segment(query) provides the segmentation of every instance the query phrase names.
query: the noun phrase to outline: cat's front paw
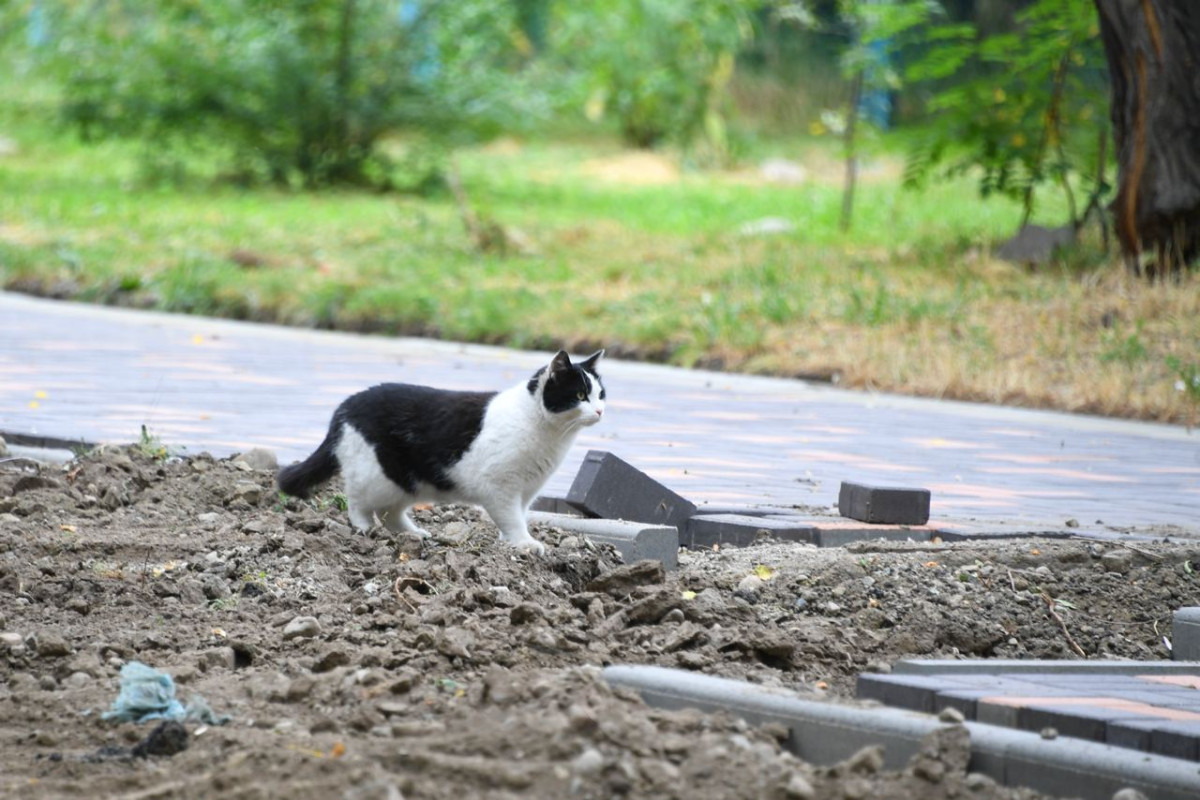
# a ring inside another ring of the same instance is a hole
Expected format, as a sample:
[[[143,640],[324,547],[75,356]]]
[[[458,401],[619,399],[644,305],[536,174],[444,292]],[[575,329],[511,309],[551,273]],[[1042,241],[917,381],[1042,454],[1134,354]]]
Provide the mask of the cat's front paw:
[[[514,548],[527,551],[537,555],[544,555],[545,551],[545,547],[542,543],[531,537],[527,536],[523,539],[508,543]]]

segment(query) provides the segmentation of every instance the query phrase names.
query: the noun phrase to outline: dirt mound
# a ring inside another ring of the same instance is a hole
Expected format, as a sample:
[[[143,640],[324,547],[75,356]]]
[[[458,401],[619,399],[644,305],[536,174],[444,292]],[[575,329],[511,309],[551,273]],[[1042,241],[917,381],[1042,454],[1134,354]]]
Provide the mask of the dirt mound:
[[[311,502],[280,496],[255,459],[170,458],[160,451],[134,448],[91,453],[61,468],[32,469],[22,461],[0,465],[0,792],[19,797],[76,796],[379,797],[847,797],[1030,796],[992,787],[936,742],[905,771],[884,771],[869,753],[838,767],[816,769],[780,750],[781,732],[720,715],[652,710],[600,681],[598,667],[613,663],[658,663],[822,694],[849,696],[854,675],[910,655],[1071,657],[1073,641],[1090,655],[1164,657],[1170,611],[1195,593],[1192,548],[1166,545],[1131,548],[1082,542],[1035,542],[949,547],[874,545],[847,551],[774,544],[733,551],[682,554],[680,570],[665,574],[657,564],[622,565],[615,551],[553,528],[534,530],[548,550],[541,558],[500,546],[494,526],[474,510],[450,507],[417,511],[430,540],[350,531],[336,484]],[[101,720],[117,693],[120,667],[134,659],[171,674],[184,701],[198,694],[231,724],[196,726],[166,754],[147,738],[152,726]],[[1051,602],[1072,636],[1048,613]]]

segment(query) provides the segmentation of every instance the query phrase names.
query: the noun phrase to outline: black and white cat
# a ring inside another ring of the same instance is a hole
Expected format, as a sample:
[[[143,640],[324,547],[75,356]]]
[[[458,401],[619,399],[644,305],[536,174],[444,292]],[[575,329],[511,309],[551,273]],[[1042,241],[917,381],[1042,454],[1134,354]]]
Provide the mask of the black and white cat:
[[[408,508],[421,502],[464,502],[482,506],[499,528],[502,540],[515,547],[544,553],[544,546],[528,534],[527,510],[543,485],[562,462],[579,430],[601,421],[607,395],[596,368],[603,349],[574,365],[563,350],[528,380],[499,393],[453,391],[396,383],[378,385],[349,397],[335,410],[326,438],[309,458],[280,470],[277,485],[287,494],[305,498],[313,487],[330,479],[340,467],[344,481],[350,521],[359,531],[370,528],[376,516],[388,529],[429,535],[412,521]]]

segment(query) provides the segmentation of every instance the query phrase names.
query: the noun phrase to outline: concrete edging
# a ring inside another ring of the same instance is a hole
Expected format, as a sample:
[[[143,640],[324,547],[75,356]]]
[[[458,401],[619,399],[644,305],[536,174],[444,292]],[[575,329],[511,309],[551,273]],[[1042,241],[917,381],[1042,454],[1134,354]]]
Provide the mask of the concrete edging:
[[[884,745],[886,765],[890,769],[902,769],[919,749],[922,738],[943,725],[930,715],[888,708],[863,708],[805,699],[794,692],[680,670],[649,666],[610,666],[602,672],[608,684],[637,691],[648,705],[672,709],[691,708],[728,711],[756,723],[777,722],[787,727],[790,734],[785,746],[799,757],[822,766],[842,761],[866,745]],[[1030,787],[1038,791],[1069,796],[1105,798],[1126,787],[1139,789],[1155,800],[1193,800],[1200,792],[1200,764],[1102,744],[1063,737],[1047,740],[1036,734],[968,721],[971,744],[970,771],[985,773],[1003,785]]]
[[[595,541],[610,544],[619,551],[627,564],[646,559],[654,559],[662,562],[666,570],[676,569],[679,544],[679,531],[676,527],[618,520],[584,518],[546,512],[531,511],[528,516],[528,522],[548,525],[585,536]]]
[[[892,665],[893,674],[938,675],[965,674],[1078,673],[1127,675],[1142,675],[1157,674],[1161,675],[1194,674],[1200,670],[1200,661],[1140,661],[1124,659],[1102,660],[1040,660],[994,659],[958,660],[950,659],[903,659]]]

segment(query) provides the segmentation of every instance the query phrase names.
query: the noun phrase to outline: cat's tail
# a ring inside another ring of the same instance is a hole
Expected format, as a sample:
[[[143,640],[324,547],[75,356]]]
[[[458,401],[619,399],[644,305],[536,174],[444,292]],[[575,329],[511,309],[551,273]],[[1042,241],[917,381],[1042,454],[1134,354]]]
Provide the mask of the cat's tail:
[[[329,480],[337,471],[339,466],[334,450],[339,435],[336,424],[315,451],[304,461],[295,463],[280,470],[277,476],[278,488],[289,495],[301,498],[307,498],[312,488]]]

